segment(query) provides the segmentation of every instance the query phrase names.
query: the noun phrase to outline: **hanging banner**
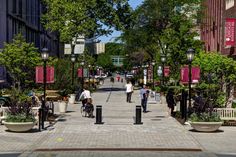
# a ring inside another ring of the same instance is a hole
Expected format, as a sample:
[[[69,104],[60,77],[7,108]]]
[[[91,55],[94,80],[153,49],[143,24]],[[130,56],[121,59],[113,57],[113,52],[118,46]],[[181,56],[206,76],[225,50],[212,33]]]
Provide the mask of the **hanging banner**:
[[[188,84],[189,82],[189,70],[188,66],[185,66],[181,68],[181,74],[180,72],[181,76],[181,80],[180,81],[184,84]],[[200,79],[200,68],[198,67],[192,67],[192,83],[198,83]]]
[[[170,70],[169,66],[165,66],[164,69],[164,77],[168,77],[170,72]]]
[[[46,83],[54,83],[54,67],[48,66],[46,68]],[[36,83],[43,83],[43,77],[44,79],[43,72],[43,66],[37,66],[36,69]]]
[[[236,19],[232,18],[226,18],[225,25],[225,44],[226,48],[228,46],[234,46],[235,44],[235,23]]]
[[[79,78],[83,77],[82,73],[83,71],[82,67],[81,69],[80,67],[77,71],[78,76]]]

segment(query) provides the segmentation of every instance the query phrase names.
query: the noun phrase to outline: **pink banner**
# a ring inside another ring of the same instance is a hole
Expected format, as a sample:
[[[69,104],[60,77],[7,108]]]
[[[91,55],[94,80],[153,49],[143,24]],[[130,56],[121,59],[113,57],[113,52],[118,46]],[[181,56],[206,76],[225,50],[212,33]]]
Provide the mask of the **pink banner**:
[[[235,21],[236,19],[232,18],[226,18],[225,25],[225,46],[234,46],[235,44]]]
[[[165,66],[164,69],[164,76],[167,77],[169,76],[170,70],[169,66]]]
[[[47,66],[46,69],[46,83],[54,83],[54,67]],[[44,79],[43,72],[43,66],[37,66],[36,69],[36,83],[43,83],[43,77]]]
[[[83,76],[82,73],[83,69],[81,68],[80,67],[77,71],[79,79],[80,78]]]
[[[185,66],[181,68],[181,79],[180,81],[184,84],[188,84],[189,80],[189,70],[188,66]],[[198,83],[200,79],[200,68],[198,67],[192,67],[192,83]]]

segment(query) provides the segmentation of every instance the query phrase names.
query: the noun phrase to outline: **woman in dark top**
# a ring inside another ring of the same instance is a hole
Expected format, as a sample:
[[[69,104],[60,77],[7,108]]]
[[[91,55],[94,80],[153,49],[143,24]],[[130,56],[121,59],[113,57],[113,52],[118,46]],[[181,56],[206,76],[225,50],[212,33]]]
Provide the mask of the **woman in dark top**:
[[[169,109],[168,111],[169,115],[173,115],[174,106],[176,105],[174,100],[174,96],[173,89],[169,89],[168,94],[167,92],[166,99],[167,105]]]

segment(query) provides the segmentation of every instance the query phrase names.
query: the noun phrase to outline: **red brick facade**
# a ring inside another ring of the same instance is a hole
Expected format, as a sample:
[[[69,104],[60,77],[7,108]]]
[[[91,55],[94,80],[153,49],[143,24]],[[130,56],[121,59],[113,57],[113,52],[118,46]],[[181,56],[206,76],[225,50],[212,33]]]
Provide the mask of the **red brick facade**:
[[[225,19],[228,18],[236,18],[236,0],[234,0],[234,6],[226,10],[226,0],[205,0],[204,3],[204,8],[205,8],[203,20],[201,27],[201,38],[204,42],[204,47],[206,51],[216,51],[226,55],[236,55],[236,51],[235,46],[225,48]]]

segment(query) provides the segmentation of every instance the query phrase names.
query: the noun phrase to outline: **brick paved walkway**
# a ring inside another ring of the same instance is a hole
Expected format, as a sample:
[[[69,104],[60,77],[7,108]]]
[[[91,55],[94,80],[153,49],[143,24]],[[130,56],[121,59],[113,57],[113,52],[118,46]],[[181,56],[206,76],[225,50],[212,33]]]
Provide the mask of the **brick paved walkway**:
[[[139,95],[139,91],[134,91],[132,98],[132,103],[126,103],[126,96],[123,88],[124,84],[117,82],[113,84],[106,80],[104,85],[95,93],[93,93],[94,105],[102,105],[103,109],[103,125],[95,125],[95,117],[94,119],[82,117],[79,111],[81,104],[70,104],[67,113],[63,115],[55,125],[48,127],[46,131],[38,132],[36,129],[29,133],[13,133],[6,131],[4,125],[0,126],[0,139],[1,143],[0,152],[5,153],[9,152],[14,153],[24,153],[20,156],[42,156],[43,153],[46,156],[55,156],[59,154],[62,156],[68,156],[67,152],[70,152],[72,157],[75,154],[86,154],[86,156],[110,156],[107,154],[117,154],[116,151],[121,150],[125,151],[119,155],[142,156],[145,154],[149,156],[161,156],[166,154],[166,156],[181,156],[181,153],[177,153],[173,151],[186,153],[185,156],[214,156],[213,154],[205,152],[198,152],[201,150],[205,150],[193,134],[189,129],[179,124],[175,119],[167,117],[167,110],[165,104],[149,104],[148,109],[150,112],[142,114],[143,118],[143,125],[133,125],[134,122],[135,106],[140,104]],[[170,152],[165,152],[164,150],[168,150]],[[159,152],[158,155],[154,152]],[[99,150],[106,150],[104,151],[97,151]]]

